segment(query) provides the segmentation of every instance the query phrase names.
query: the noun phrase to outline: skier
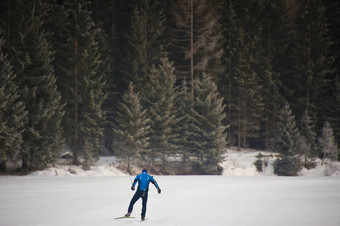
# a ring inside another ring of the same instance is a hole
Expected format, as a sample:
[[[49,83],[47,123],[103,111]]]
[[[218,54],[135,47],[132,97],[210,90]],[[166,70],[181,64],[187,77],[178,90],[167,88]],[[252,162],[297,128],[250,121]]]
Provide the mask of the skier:
[[[139,198],[142,198],[142,207],[141,220],[143,221],[145,220],[146,208],[148,196],[149,182],[153,183],[157,190],[160,195],[161,191],[155,179],[147,173],[147,169],[143,169],[141,174],[137,175],[132,185],[131,190],[134,191],[136,183],[138,182],[138,186],[137,190],[132,199],[129,205],[127,215],[126,213],[125,217],[130,217],[131,214],[135,203]]]

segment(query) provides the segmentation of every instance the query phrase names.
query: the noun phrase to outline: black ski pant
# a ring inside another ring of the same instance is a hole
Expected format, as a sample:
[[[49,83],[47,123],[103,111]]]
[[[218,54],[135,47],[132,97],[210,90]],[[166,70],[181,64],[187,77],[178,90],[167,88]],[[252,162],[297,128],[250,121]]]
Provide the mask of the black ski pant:
[[[139,198],[142,198],[142,211],[141,216],[144,217],[145,217],[146,211],[147,202],[148,196],[148,192],[143,192],[138,189],[137,190],[132,199],[129,206],[128,211],[129,212],[131,213],[133,209],[133,207],[136,202]]]

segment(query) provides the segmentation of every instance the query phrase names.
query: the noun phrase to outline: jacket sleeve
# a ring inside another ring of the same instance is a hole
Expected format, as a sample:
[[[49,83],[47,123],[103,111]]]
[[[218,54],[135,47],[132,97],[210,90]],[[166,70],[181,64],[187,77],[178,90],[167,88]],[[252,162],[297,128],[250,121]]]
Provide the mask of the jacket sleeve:
[[[157,190],[160,189],[160,188],[157,183],[155,179],[151,176],[150,175],[150,179],[151,183],[153,183]]]
[[[132,185],[134,188],[139,179],[138,176],[136,176]]]

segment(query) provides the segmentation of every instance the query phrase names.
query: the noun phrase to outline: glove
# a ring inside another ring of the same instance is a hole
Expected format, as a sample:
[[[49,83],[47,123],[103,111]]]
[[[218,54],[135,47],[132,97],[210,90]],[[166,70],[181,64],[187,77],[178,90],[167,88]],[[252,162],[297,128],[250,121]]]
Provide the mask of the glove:
[[[131,190],[134,191],[135,189],[134,185],[133,187],[132,185]]]
[[[158,192],[160,195],[161,193],[161,189],[159,187]]]

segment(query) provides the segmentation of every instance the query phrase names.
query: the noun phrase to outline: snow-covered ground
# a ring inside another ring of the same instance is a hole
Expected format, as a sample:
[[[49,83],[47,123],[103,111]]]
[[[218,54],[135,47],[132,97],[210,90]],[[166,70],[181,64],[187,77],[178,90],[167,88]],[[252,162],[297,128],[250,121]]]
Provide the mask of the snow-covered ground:
[[[220,164],[223,168],[223,176],[274,176],[272,163],[273,164],[276,158],[275,153],[271,153],[249,149],[242,149],[241,151],[237,151],[234,149],[228,149],[224,161]],[[72,177],[81,176],[124,176],[125,174],[116,168],[119,164],[115,157],[101,157],[99,161],[91,169],[86,171],[81,168],[81,166],[72,166],[60,164],[42,171],[34,172],[29,176],[68,176]],[[308,170],[304,169],[300,172],[299,176],[340,176],[340,162],[329,163],[321,165],[321,161],[317,160],[317,165],[314,169]],[[256,157],[261,154],[269,157],[259,159],[268,161],[267,167],[264,167],[261,173],[257,172],[254,162],[259,158]],[[140,169],[134,168],[133,171],[139,172]]]
[[[249,149],[244,149],[239,151],[228,149],[225,157],[225,161],[220,165],[224,168],[223,175],[226,176],[274,176],[273,168],[273,164],[276,159],[276,154],[268,152],[260,151]],[[333,163],[326,161],[326,163],[322,165],[320,160],[316,159],[317,164],[315,168],[308,170],[303,168],[299,174],[301,176],[340,176],[340,162],[333,162]],[[268,158],[261,158],[259,159],[268,161],[267,167],[264,167],[261,173],[257,172],[254,162],[258,159],[257,157],[260,153],[264,156],[268,156]]]
[[[246,150],[240,152],[228,150],[225,161],[221,164],[224,169],[223,176],[154,176],[162,189],[162,194],[157,194],[156,189],[150,184],[150,189],[147,214],[148,220],[142,223],[148,225],[208,225],[237,225],[268,225],[272,226],[289,225],[315,225],[326,226],[340,225],[340,188],[339,163],[334,163],[331,167],[318,164],[314,170],[303,170],[300,177],[281,177],[273,176],[271,163],[275,160],[275,156],[267,158],[269,163],[262,173],[257,173],[254,163],[257,159],[258,151]],[[80,167],[60,165],[46,170],[21,177],[5,176],[0,176],[0,226],[58,226],[70,226],[79,225],[83,226],[130,225],[136,225],[140,223],[141,200],[136,203],[132,219],[113,219],[125,214],[130,200],[133,194],[130,188],[133,176],[129,176],[116,169],[116,159],[112,157],[105,157],[89,171],[84,171]],[[329,178],[322,175],[333,175]]]
[[[162,194],[158,195],[152,184],[150,188],[147,215],[148,220],[142,224],[149,225],[178,225],[235,226],[240,225],[279,226],[293,225],[306,226],[315,225],[326,226],[340,225],[340,177],[334,177],[234,177],[212,176],[154,176],[162,189]],[[76,226],[139,225],[140,220],[141,200],[137,202],[132,215],[137,218],[114,220],[114,218],[121,216],[125,213],[133,193],[130,189],[130,176],[81,177],[65,177],[27,176],[25,177],[0,177],[0,226],[7,226]]]

